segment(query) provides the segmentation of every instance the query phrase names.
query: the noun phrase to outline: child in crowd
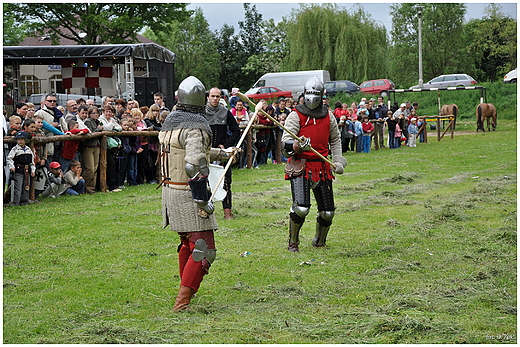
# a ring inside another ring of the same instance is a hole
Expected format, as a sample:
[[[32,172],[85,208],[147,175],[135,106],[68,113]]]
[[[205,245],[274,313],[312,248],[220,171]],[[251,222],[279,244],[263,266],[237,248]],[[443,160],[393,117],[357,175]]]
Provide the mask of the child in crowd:
[[[17,116],[18,115],[14,115],[9,118],[9,127],[8,131],[7,136],[14,136],[16,133],[17,132],[22,130],[22,121],[21,117]]]
[[[56,198],[65,192],[66,188],[65,187],[65,183],[63,179],[64,175],[62,169],[61,171],[61,166],[58,162],[54,161],[49,164],[50,170],[48,174],[48,181],[46,185],[45,189],[42,193],[42,196],[45,197],[52,196],[50,197]]]
[[[26,205],[29,201],[29,192],[31,179],[35,174],[34,153],[27,145],[31,138],[25,131],[18,131],[14,137],[17,141],[17,144],[10,151],[7,157],[7,164],[11,173],[11,198],[10,205]]]
[[[138,184],[137,180],[138,170],[138,159],[137,155],[142,152],[140,141],[138,140],[138,136],[128,136],[130,151],[127,156],[127,164],[126,168],[127,176],[127,185],[134,186]],[[128,117],[127,120],[129,121],[128,125],[128,131],[135,131],[135,124],[132,117]]]
[[[80,162],[75,160],[71,160],[69,164],[69,170],[63,177],[65,184],[65,194],[70,195],[77,195],[84,194],[85,185],[85,181],[81,175],[82,171],[81,164]]]
[[[118,149],[116,159],[116,182],[118,189],[125,188],[124,183],[125,179],[127,176],[127,158],[129,154],[132,150],[130,143],[130,137],[126,136],[121,136],[121,145]],[[133,131],[133,120],[128,117],[122,119],[121,123],[122,131]]]
[[[396,119],[397,122],[395,126],[394,138],[395,142],[394,148],[398,148],[401,147],[401,142],[402,132],[401,128],[399,124],[399,119]]]
[[[374,126],[373,124],[369,122],[369,120],[368,116],[364,116],[362,125],[363,133],[363,152],[368,153],[370,152],[371,140],[371,135],[374,130]]]
[[[64,173],[66,173],[69,169],[69,164],[73,159],[77,159],[77,153],[80,142],[80,140],[67,140],[64,144],[59,157],[59,162]],[[86,134],[90,132],[88,128],[83,129],[79,129],[79,123],[74,120],[70,120],[67,124],[69,130],[67,133],[74,135],[79,135]]]
[[[416,144],[416,140],[418,132],[418,128],[416,122],[417,124],[417,119],[415,118],[413,118],[409,121],[411,122],[409,126],[408,127],[408,135],[409,137],[408,142],[408,146],[411,147],[417,147]]]
[[[362,116],[356,116],[358,117],[353,117],[356,119],[354,123],[354,133],[356,140],[356,151],[357,153],[361,153],[363,148],[363,131],[362,124],[361,120],[363,119]]]

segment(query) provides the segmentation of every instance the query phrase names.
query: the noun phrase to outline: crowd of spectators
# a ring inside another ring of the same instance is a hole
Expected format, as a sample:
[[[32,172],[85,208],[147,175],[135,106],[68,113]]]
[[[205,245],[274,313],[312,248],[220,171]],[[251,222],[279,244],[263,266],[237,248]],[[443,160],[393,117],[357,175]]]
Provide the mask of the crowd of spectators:
[[[158,143],[157,136],[121,136],[124,131],[160,131],[162,122],[171,111],[166,107],[161,93],[154,94],[154,105],[140,107],[136,100],[115,99],[110,96],[103,97],[101,105],[94,105],[94,100],[88,99],[68,100],[65,106],[57,104],[57,96],[51,93],[44,96],[41,103],[38,107],[31,103],[18,103],[12,115],[8,118],[4,110],[3,135],[17,137],[17,144],[4,143],[4,205],[22,205],[34,202],[40,197],[57,197],[63,194],[74,195],[93,194],[99,191],[99,179],[100,137],[88,137],[83,140],[58,141],[34,145],[33,160],[34,166],[24,184],[10,184],[6,192],[6,183],[14,183],[15,172],[23,172],[24,169],[14,156],[8,159],[12,149],[25,139],[27,143],[34,137],[62,135],[84,135],[104,131],[115,132],[108,139],[106,183],[109,192],[119,192],[127,186],[143,184],[157,184],[159,180],[156,163],[158,155]],[[27,194],[30,185],[34,187],[36,200],[28,200]],[[19,195],[23,198],[14,199]],[[14,192],[18,189],[23,192]]]

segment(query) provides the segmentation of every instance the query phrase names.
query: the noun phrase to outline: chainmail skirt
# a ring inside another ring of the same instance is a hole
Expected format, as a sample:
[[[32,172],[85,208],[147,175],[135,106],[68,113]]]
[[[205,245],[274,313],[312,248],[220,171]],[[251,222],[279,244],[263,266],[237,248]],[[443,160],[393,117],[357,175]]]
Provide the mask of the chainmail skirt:
[[[216,230],[218,227],[215,215],[214,213],[205,218],[199,216],[197,204],[192,200],[191,190],[173,189],[163,185],[162,192],[162,200],[163,202],[162,211],[164,227],[170,224],[170,230],[178,232],[191,232],[209,230]]]

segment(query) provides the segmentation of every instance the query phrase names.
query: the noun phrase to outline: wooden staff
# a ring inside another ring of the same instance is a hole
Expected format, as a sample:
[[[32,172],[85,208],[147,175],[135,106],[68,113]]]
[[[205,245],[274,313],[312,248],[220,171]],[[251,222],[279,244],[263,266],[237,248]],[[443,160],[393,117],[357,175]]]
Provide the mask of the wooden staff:
[[[272,121],[278,126],[282,128],[285,131],[292,137],[300,142],[304,142],[305,139],[299,137],[280,123],[274,118],[264,111],[260,110],[261,113],[267,117]],[[314,148],[310,147],[310,150],[320,157],[323,160],[327,162],[334,168],[336,168],[336,165],[330,160],[314,149]],[[251,101],[247,96],[239,92],[237,92],[237,96],[243,101],[248,103],[256,108],[256,104]]]

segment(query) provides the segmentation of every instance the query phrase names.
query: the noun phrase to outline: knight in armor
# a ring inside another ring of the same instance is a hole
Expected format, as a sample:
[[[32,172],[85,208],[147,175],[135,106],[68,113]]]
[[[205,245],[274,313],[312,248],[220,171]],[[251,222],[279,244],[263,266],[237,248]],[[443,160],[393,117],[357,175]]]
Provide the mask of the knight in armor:
[[[181,280],[179,292],[173,311],[179,311],[187,308],[193,295],[197,292],[203,279],[216,257],[214,235],[217,225],[208,182],[209,168],[208,163],[214,160],[224,161],[231,155],[220,148],[212,148],[212,131],[204,116],[206,100],[206,88],[196,77],[190,76],[181,82],[178,91],[178,103],[175,110],[168,115],[159,134],[161,157],[162,191],[162,210],[164,226],[170,225],[170,229],[179,233],[181,243],[178,248],[179,271]]]
[[[290,211],[289,242],[288,250],[292,252],[298,252],[300,230],[310,210],[311,203],[310,193],[312,189],[317,205],[318,211],[316,225],[316,232],[311,245],[318,248],[326,245],[326,240],[334,215],[335,207],[332,186],[332,182],[334,178],[331,165],[309,149],[313,148],[326,158],[331,154],[335,173],[342,174],[347,163],[342,155],[341,138],[334,115],[327,108],[323,103],[324,84],[316,76],[307,81],[304,87],[304,103],[297,105],[293,111],[287,116],[285,123],[287,129],[298,136],[302,141],[294,140],[286,130],[282,136],[283,150],[285,155],[289,158],[285,170],[285,179],[290,181],[293,202]]]

